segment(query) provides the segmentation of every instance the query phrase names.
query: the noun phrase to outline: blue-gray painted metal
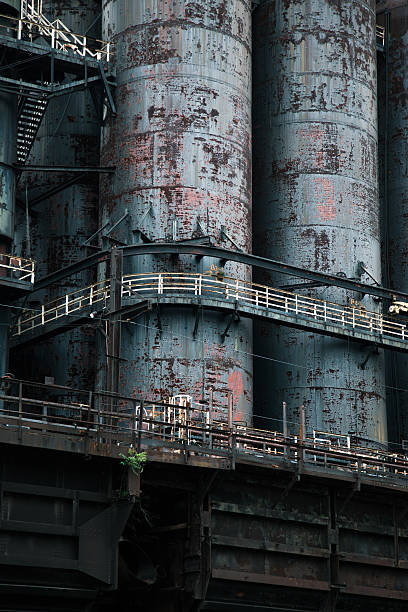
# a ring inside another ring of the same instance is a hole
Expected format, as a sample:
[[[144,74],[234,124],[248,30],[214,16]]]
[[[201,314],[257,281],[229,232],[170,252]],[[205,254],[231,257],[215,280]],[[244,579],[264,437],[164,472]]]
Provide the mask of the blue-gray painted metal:
[[[385,78],[388,78],[389,86],[388,112],[386,118],[380,116],[380,121],[386,119],[388,135],[386,141],[388,145],[387,174],[386,186],[387,190],[387,208],[384,212],[387,252],[386,272],[391,287],[402,290],[408,289],[408,252],[407,248],[408,224],[408,101],[408,2],[394,2],[385,3],[384,8],[391,9],[388,72],[379,83],[380,91],[384,96]],[[408,399],[408,392],[402,390],[408,388],[408,358],[403,355],[387,354],[388,383],[390,387],[389,408],[390,422],[396,441],[408,438],[408,417],[406,408]]]
[[[0,93],[0,132],[1,136],[0,143],[0,239],[1,243],[9,243],[13,240],[14,232],[15,202],[15,171],[10,165],[15,162],[16,146],[16,115],[17,97],[11,94]]]
[[[354,0],[346,3],[311,0],[266,0],[254,13],[254,200],[254,249],[257,254],[326,272],[358,276],[358,262],[363,262],[374,278],[380,280],[379,213],[377,179],[376,73],[375,40],[375,0]],[[370,349],[356,348],[341,340],[334,340],[294,331],[269,328],[257,325],[255,351],[280,362],[261,360],[257,362],[256,401],[270,417],[271,406],[286,400],[290,421],[299,422],[299,405],[305,405],[307,430],[314,428],[343,433],[353,432],[360,438],[384,443],[387,439],[387,431],[384,389],[383,356]],[[350,299],[338,289],[313,290],[311,294],[343,303]],[[369,296],[362,299],[362,306],[374,311],[378,307]],[[283,280],[275,277],[274,284]]]
[[[113,40],[115,47],[117,120],[109,120],[103,135],[101,164],[116,165],[117,171],[113,179],[102,178],[103,215],[100,223],[116,223],[128,208],[129,214],[110,236],[131,245],[143,234],[155,242],[210,234],[216,244],[231,247],[228,236],[244,251],[251,249],[251,189],[250,185],[251,43],[250,37],[251,9],[250,0],[210,0],[200,3],[190,0],[158,2],[154,0],[126,3],[115,0],[105,0],[103,7],[103,38]],[[122,339],[121,392],[163,399],[179,393],[193,394],[194,399],[208,398],[210,388],[214,388],[214,405],[221,410],[227,405],[227,394],[232,392],[237,420],[251,422],[252,395],[251,323],[234,321],[223,344],[221,336],[229,320],[219,313],[199,312],[197,333],[194,339],[195,319],[187,309],[174,313],[161,308],[161,334],[155,312],[123,327]],[[190,259],[147,257],[126,261],[125,271],[189,269]],[[226,267],[226,274],[249,278],[249,268],[229,262]],[[201,270],[222,266],[218,260],[203,259],[192,269]]]
[[[17,96],[10,94],[0,92],[0,201],[0,251],[5,252],[10,252],[10,244],[14,237],[15,211],[15,172],[11,166],[16,160],[16,141],[17,119]],[[3,27],[8,25],[8,20],[0,17],[0,23]],[[15,36],[14,31],[5,29],[11,36]]]
[[[20,14],[21,8],[21,0],[0,0],[0,13],[4,15],[8,15],[9,14],[13,15]]]
[[[98,177],[87,175],[77,184],[73,185],[35,206],[31,221],[32,256],[36,262],[38,277],[64,267],[85,256],[89,252],[80,245],[97,229]],[[89,91],[85,90],[54,99],[50,103],[34,144],[28,163],[48,165],[99,166],[99,120]],[[26,351],[24,362],[30,368],[25,374],[38,380],[43,380],[45,376],[53,376],[58,384],[92,389],[95,369],[95,329],[84,327],[44,342]],[[97,0],[50,0],[43,3],[43,11],[50,20],[60,18],[73,32],[85,34],[89,26],[94,22],[100,8]],[[25,200],[25,189],[27,185],[29,200],[72,176],[65,173],[30,173],[26,172],[20,182],[21,199]],[[94,281],[94,272],[84,271],[35,295],[34,308],[40,303],[87,285]],[[18,354],[14,361],[21,364],[22,360]],[[98,32],[93,30],[89,34],[94,35]]]

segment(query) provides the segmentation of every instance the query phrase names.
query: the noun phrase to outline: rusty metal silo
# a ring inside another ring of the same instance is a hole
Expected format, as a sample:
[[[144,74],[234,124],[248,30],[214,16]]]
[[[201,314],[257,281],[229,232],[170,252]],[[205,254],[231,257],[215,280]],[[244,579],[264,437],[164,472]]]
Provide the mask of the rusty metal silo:
[[[254,243],[257,254],[297,264],[311,269],[357,277],[361,272],[360,261],[376,280],[381,281],[377,171],[375,0],[353,0],[347,3],[327,0],[266,0],[254,12]],[[259,360],[255,402],[263,405],[264,413],[274,417],[280,414],[280,402],[287,401],[290,422],[299,422],[299,405],[305,405],[307,430],[314,428],[345,434],[352,432],[363,442],[386,442],[387,434],[384,388],[383,356],[365,347],[308,333],[257,325],[255,350],[281,362]],[[343,291],[323,289],[314,290],[313,295],[342,303],[353,297],[370,311],[379,308],[368,296],[346,296]],[[273,284],[287,284],[287,279],[274,277]]]
[[[84,175],[76,184],[69,186],[32,207],[31,238],[32,257],[36,260],[38,278],[64,267],[86,256],[89,252],[81,245],[97,230],[98,200],[98,179],[91,175]],[[100,123],[89,89],[51,99],[31,153],[28,163],[51,166],[55,165],[80,167],[99,165]],[[57,383],[92,389],[95,369],[95,330],[90,327],[81,327],[37,344],[31,348],[23,348],[24,362],[30,369],[25,375],[42,380],[47,376],[54,377]],[[97,0],[48,0],[43,3],[43,12],[51,20],[58,18],[74,33],[85,34],[90,27],[89,35],[94,36],[100,32],[100,21],[95,23],[101,8]],[[27,186],[29,201],[73,177],[68,173],[25,173],[20,185],[21,199],[25,200],[25,190]],[[85,271],[33,296],[34,306],[88,285],[95,279],[92,273]],[[16,352],[14,360],[22,364],[20,353]]]
[[[237,247],[249,252],[251,245],[250,143],[251,139],[251,4],[249,0],[210,0],[200,3],[190,0],[125,2],[121,0],[103,0],[104,38],[113,40],[117,76],[117,120],[110,119],[103,134],[101,164],[117,166],[113,182],[104,179],[101,191],[103,210],[102,224],[109,219],[113,225],[128,211],[128,215],[110,236],[128,244],[135,243],[141,235],[153,241],[181,240],[207,234],[215,244],[235,249],[222,231],[231,237]],[[252,343],[250,322],[242,320],[233,324],[223,343],[221,336],[228,322],[224,315],[206,310],[200,312],[197,336],[192,336],[195,325],[193,311],[181,307],[176,311],[162,307],[160,313],[162,333],[158,329],[157,311],[122,326],[120,391],[164,399],[179,393],[191,394],[196,400],[208,395],[210,388],[214,388],[214,404],[219,407],[226,406],[226,394],[232,393],[237,419],[250,422],[252,403]],[[178,270],[206,271],[213,264],[220,268],[221,262],[193,261],[189,258],[169,259],[157,257],[127,263],[127,272]],[[248,278],[248,269],[228,263],[225,270],[226,275]]]
[[[408,117],[408,2],[404,0],[389,0],[379,4],[378,8],[381,12],[380,22],[389,24],[389,53],[379,86],[380,95],[386,99],[383,108],[384,114],[379,117],[385,136],[386,157],[384,179],[384,223],[387,283],[390,287],[403,291],[408,291]],[[404,354],[388,352],[387,359],[389,377],[390,395],[388,408],[391,425],[395,441],[408,438],[408,391],[404,391],[408,386],[408,359]],[[389,12],[388,20],[384,17]]]

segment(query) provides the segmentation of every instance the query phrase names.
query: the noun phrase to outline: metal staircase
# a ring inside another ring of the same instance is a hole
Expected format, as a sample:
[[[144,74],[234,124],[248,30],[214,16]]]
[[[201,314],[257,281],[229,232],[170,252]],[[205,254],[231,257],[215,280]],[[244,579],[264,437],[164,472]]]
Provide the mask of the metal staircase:
[[[48,99],[45,97],[41,98],[27,97],[23,97],[20,104],[18,116],[17,135],[17,163],[24,164],[28,157],[32,147],[40,126],[48,105]]]
[[[18,28],[18,38],[21,39],[23,30],[28,31],[30,38],[37,36],[43,36],[50,44],[51,48],[65,52],[70,52],[79,55],[84,58],[89,57],[99,60],[109,61],[110,57],[110,44],[106,42],[89,38],[84,35],[74,33],[59,19],[51,21],[43,14],[42,5],[42,0],[22,0],[21,7],[21,17]]]

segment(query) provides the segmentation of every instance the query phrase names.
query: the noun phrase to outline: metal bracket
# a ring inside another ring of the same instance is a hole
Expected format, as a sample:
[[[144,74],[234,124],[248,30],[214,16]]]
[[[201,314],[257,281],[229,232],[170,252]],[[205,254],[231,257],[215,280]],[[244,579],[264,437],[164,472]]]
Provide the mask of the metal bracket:
[[[88,246],[91,241],[102,232],[109,224],[110,226],[111,221],[109,218],[108,221],[102,226],[93,234],[80,245],[81,247]],[[104,235],[104,237],[108,237],[109,235],[129,214],[128,209],[125,209],[125,212],[123,216],[112,226],[109,229]]]
[[[199,315],[201,311],[201,306],[199,303],[196,307],[195,312],[195,322],[193,332],[193,336],[194,340],[197,336],[199,323]]]
[[[237,251],[242,252],[244,251],[237,245],[237,244],[229,235],[225,230],[225,225],[221,226],[221,240],[227,240],[234,246]]]
[[[221,335],[222,343],[224,343],[225,339],[228,335],[228,332],[233,322],[239,322],[240,320],[240,316],[238,312],[238,304],[239,303],[235,302],[235,309],[233,313],[231,314],[227,325],[224,331]]]
[[[112,115],[116,116],[117,113],[115,104],[112,95],[111,91],[110,86],[107,80],[102,63],[99,63],[99,69],[107,98],[108,100]]]

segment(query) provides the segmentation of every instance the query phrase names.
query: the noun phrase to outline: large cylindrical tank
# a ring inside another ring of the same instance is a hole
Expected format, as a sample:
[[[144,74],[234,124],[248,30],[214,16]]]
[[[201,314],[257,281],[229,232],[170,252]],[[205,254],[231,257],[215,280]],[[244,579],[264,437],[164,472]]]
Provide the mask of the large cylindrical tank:
[[[8,15],[15,16],[19,15],[21,8],[21,0],[0,0],[0,14],[4,15]]]
[[[384,101],[383,114],[378,117],[386,135],[385,142],[387,159],[385,165],[386,171],[384,201],[384,223],[387,283],[391,287],[404,292],[408,292],[408,2],[404,0],[394,0],[379,4],[382,10],[389,10],[389,51],[388,62],[384,63],[389,73],[383,72],[379,87],[381,97],[385,98],[388,88],[388,101]],[[394,441],[399,442],[403,439],[408,439],[408,358],[402,353],[387,353],[389,396],[389,415]],[[385,23],[384,15],[380,20]]]
[[[254,249],[257,254],[303,266],[309,269],[355,277],[359,274],[358,263],[362,262],[376,280],[381,280],[377,167],[375,0],[352,0],[348,2],[325,0],[265,0],[254,14]],[[307,433],[315,429],[345,434],[352,433],[363,442],[386,442],[387,434],[384,388],[383,355],[367,347],[310,333],[257,324],[255,335],[255,353],[261,353],[269,359],[258,359],[255,402],[267,417],[280,417],[282,401],[287,401],[289,419],[294,430],[298,429],[300,405],[305,405]],[[370,311],[379,307],[370,297],[354,296],[335,289],[318,289],[309,294],[350,305],[352,297]],[[281,286],[294,279],[276,276],[264,279]]]
[[[98,178],[94,175],[85,175],[78,183],[60,191],[32,208],[31,231],[31,256],[36,262],[38,279],[86,256],[91,252],[81,245],[97,230],[98,216]],[[89,89],[54,99],[50,102],[29,158],[29,163],[44,165],[58,165],[79,167],[99,165],[100,123]],[[23,348],[24,360],[19,352],[15,352],[14,363],[25,364],[27,376],[42,380],[46,376],[53,377],[58,384],[92,389],[94,379],[95,361],[95,328],[86,326],[65,333],[43,342],[39,342],[31,349]],[[51,20],[58,18],[75,33],[84,34],[95,21],[100,10],[98,0],[48,0],[42,3],[44,14]],[[20,185],[21,199],[25,200],[25,189],[27,185],[29,200],[72,178],[72,174],[40,173],[25,173]],[[89,285],[95,278],[94,273],[85,271],[33,296],[33,307],[38,308],[39,304]],[[95,27],[100,27],[100,23],[93,26],[90,35],[100,37]]]
[[[113,180],[105,179],[101,191],[104,223],[109,219],[113,225],[128,210],[128,216],[111,235],[127,244],[135,243],[141,232],[153,241],[169,241],[209,235],[214,244],[249,251],[251,247],[251,120],[251,2],[247,0],[210,0],[200,3],[190,0],[159,3],[153,0],[128,3],[121,0],[105,0],[103,4],[103,37],[114,41],[117,82],[116,96],[117,118],[109,120],[103,133],[102,164],[117,167]],[[207,310],[199,312],[197,334],[194,338],[195,317],[190,309],[169,310],[161,307],[162,334],[158,331],[157,311],[122,326],[120,392],[164,399],[179,393],[191,394],[195,399],[208,398],[210,389],[214,389],[214,404],[221,412],[227,403],[227,395],[232,394],[237,420],[250,422],[252,405],[252,342],[250,321],[233,322],[224,343],[221,337],[230,317]],[[195,261],[188,257],[177,260],[157,257],[126,262],[126,272],[163,270],[207,271],[212,264],[220,268],[222,262]],[[224,274],[249,279],[249,269],[228,263]],[[235,246],[222,234],[223,225]]]

